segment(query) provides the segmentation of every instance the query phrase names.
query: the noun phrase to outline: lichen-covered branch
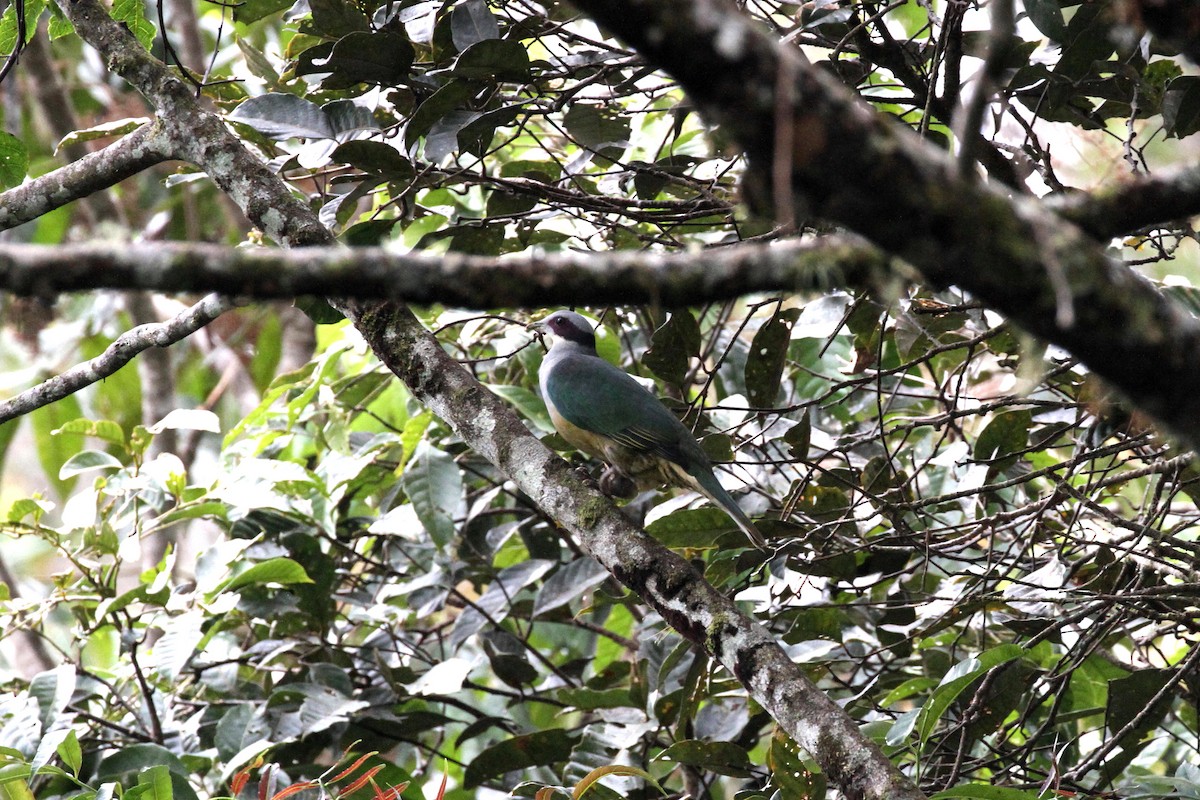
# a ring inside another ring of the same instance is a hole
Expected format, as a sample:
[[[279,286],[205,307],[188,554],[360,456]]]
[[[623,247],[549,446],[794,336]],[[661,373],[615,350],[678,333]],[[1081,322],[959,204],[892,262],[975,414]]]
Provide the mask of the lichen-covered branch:
[[[214,294],[208,296],[167,322],[143,324],[123,333],[101,354],[90,360],[74,366],[0,404],[0,424],[62,399],[113,374],[128,363],[139,353],[152,347],[167,347],[185,338],[236,305],[228,299]]]
[[[343,306],[348,316],[386,365],[408,385],[414,396],[454,428],[463,439],[506,474],[554,520],[572,532],[600,562],[655,609],[682,635],[704,648],[746,686],[751,696],[816,760],[847,797],[904,800],[922,795],[860,731],[855,723],[805,676],[766,631],[706,582],[683,558],[648,538],[596,490],[583,484],[568,465],[533,437],[505,404],[475,381],[407,311],[393,306],[350,302]]]
[[[1065,348],[1196,449],[1200,441],[1200,322],[1106,252],[1105,246],[1030,197],[1013,197],[993,186],[963,179],[948,155],[918,138],[910,129],[871,109],[832,77],[768,34],[728,0],[576,0],[575,5],[676,78],[710,121],[717,123],[747,152],[749,196],[764,213],[775,214],[782,196],[800,217],[814,215],[848,227],[917,268],[935,286],[959,285],[1038,336]],[[792,128],[788,137],[779,137],[774,130],[781,119]],[[788,92],[776,92],[781,76],[787,77]],[[787,152],[775,152],[779,141],[792,142]],[[777,175],[788,184],[775,185]]]
[[[451,358],[406,308],[392,304],[346,302],[340,304],[377,354],[431,410],[452,425],[466,443],[493,462],[556,521],[573,531],[598,558],[684,634],[701,644],[746,684],[750,692],[795,740],[810,751],[847,798],[918,798],[922,796],[858,728],[855,722],[811,683],[766,631],[704,581],[682,559],[650,541],[597,492],[581,485],[566,464],[529,433],[516,415]],[[150,99],[164,123],[181,136],[184,128],[196,141],[184,156],[200,164],[264,232],[284,244],[322,244],[332,240],[308,207],[291,197],[282,183],[224,131],[218,120],[195,106],[187,91],[93,0],[59,0],[80,35],[101,53],[107,65]]]
[[[849,236],[830,236],[811,240],[733,246],[688,253],[639,252],[526,254],[503,259],[459,254],[395,253],[379,248],[239,248],[193,243],[114,244],[102,242],[52,247],[0,243],[0,290],[42,296],[101,288],[150,289],[171,292],[215,291],[247,298],[264,299],[316,296],[401,300],[421,304],[437,303],[465,307],[540,307],[571,304],[584,297],[592,304],[618,303],[678,306],[730,299],[755,292],[794,291],[847,284],[861,285],[887,273],[887,257],[875,247]]]
[[[171,147],[162,130],[156,122],[150,122],[103,149],[84,156],[80,159],[0,194],[0,232],[35,219],[70,202],[91,196],[138,174],[152,166],[171,159]]]

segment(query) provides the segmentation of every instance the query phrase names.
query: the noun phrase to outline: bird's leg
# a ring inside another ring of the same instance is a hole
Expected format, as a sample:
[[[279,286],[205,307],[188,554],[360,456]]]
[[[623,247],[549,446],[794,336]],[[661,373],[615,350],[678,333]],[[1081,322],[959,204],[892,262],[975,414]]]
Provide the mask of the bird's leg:
[[[606,496],[627,499],[634,497],[637,492],[637,484],[633,479],[615,467],[608,465],[604,470],[599,480],[599,488]]]

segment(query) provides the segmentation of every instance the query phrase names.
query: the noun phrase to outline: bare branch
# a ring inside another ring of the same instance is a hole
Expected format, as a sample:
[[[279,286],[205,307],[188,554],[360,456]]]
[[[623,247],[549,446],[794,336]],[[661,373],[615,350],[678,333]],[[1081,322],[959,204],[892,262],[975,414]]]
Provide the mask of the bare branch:
[[[171,320],[138,326],[122,334],[99,356],[71,368],[7,401],[0,403],[0,424],[57,401],[113,374],[144,350],[153,347],[167,347],[185,338],[237,305],[229,299],[213,294],[205,297],[197,303]]]
[[[39,296],[101,288],[148,289],[171,292],[213,292],[257,299],[328,296],[362,299],[401,299],[421,305],[436,302],[465,307],[538,307],[573,304],[586,297],[589,303],[647,303],[674,306],[722,300],[756,292],[820,289],[845,283],[861,284],[887,274],[887,256],[853,237],[831,236],[812,240],[745,245],[674,254],[640,252],[527,255],[502,259],[459,254],[393,253],[381,248],[302,248],[289,251],[270,248],[238,248],[204,244],[159,243],[138,245],[94,243],[46,247],[21,244],[0,244],[0,289]]]

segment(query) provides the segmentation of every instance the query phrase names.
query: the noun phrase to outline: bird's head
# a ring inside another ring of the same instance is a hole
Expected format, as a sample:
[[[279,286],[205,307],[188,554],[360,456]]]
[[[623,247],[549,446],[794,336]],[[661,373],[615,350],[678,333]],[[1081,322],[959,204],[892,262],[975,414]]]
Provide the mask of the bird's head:
[[[596,338],[591,324],[581,315],[570,311],[560,310],[537,322],[531,324],[527,327],[539,335],[550,335],[557,341],[565,342],[593,352],[596,346]]]

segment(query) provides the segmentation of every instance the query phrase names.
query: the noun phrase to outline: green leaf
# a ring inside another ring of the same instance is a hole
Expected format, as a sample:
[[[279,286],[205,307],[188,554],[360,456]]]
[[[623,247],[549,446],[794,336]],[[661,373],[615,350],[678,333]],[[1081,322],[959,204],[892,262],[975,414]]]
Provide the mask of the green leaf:
[[[135,773],[141,774],[157,768],[186,777],[191,773],[175,753],[159,745],[151,743],[139,743],[125,746],[104,758],[97,768],[96,776],[99,781],[118,780]]]
[[[462,510],[464,490],[462,472],[450,455],[426,442],[421,442],[403,475],[404,488],[413,505],[417,515],[434,543],[440,548],[445,548],[453,538],[456,530],[455,520]]]
[[[124,447],[126,443],[126,437],[124,431],[120,425],[109,420],[94,420],[83,418],[77,418],[66,422],[53,431],[53,435],[76,435],[93,437]]]
[[[487,384],[487,388],[504,400],[517,408],[520,413],[534,424],[542,433],[554,433],[555,429],[545,405],[541,398],[528,389],[520,386],[503,384]]]
[[[1183,138],[1200,131],[1200,77],[1192,76],[1180,76],[1171,81],[1166,88],[1162,102],[1162,113],[1164,128],[1168,135],[1177,138]]]
[[[111,13],[113,19],[124,24],[133,34],[146,50],[151,50],[156,34],[156,27],[146,19],[142,0],[114,0]]]
[[[456,5],[451,14],[451,33],[455,48],[460,52],[481,41],[498,39],[500,35],[499,25],[495,16],[488,8],[485,0],[467,0]]]
[[[36,800],[27,782],[32,772],[29,765],[18,763],[12,763],[0,767],[0,800]]]
[[[250,126],[269,138],[279,141],[291,138],[330,139],[335,136],[330,120],[323,110],[314,103],[291,94],[267,93],[246,100],[228,115],[229,119]]]
[[[556,697],[559,701],[572,708],[580,710],[590,710],[620,708],[634,705],[629,687],[599,690],[586,688],[564,688],[557,691]]]
[[[651,345],[642,358],[643,364],[665,382],[678,386],[683,384],[689,368],[691,358],[699,356],[702,338],[698,323],[690,311],[682,310],[672,314],[668,321],[658,328],[651,337]]]
[[[82,766],[82,751],[75,730],[69,729],[66,736],[57,748],[57,753],[62,761],[68,768],[72,774],[77,776]]]
[[[313,582],[301,565],[289,558],[283,557],[276,557],[258,563],[221,583],[212,594],[214,595],[227,591],[234,591],[254,585],[279,584],[283,585],[296,584],[305,584]]]
[[[70,457],[59,470],[59,478],[65,480],[85,472],[104,469],[120,469],[123,465],[119,460],[106,452],[94,450],[84,450]]]
[[[800,419],[784,433],[783,440],[788,448],[788,456],[799,461],[807,458],[810,446],[812,428],[810,410],[806,408]]]
[[[666,547],[715,547],[722,536],[738,529],[726,511],[712,506],[679,510],[658,519],[646,526],[646,532]]]
[[[770,408],[776,404],[780,391],[782,376],[791,339],[791,330],[800,314],[800,309],[790,308],[777,311],[770,320],[759,328],[752,341],[744,370],[745,382],[750,405],[757,408]]]
[[[411,180],[415,174],[414,168],[411,162],[390,145],[379,141],[356,140],[340,144],[331,155],[331,160],[336,163],[344,163],[362,171],[385,179],[403,182]]]
[[[954,665],[943,678],[941,683],[921,709],[917,722],[917,731],[923,746],[935,729],[944,713],[954,700],[977,680],[992,669],[1021,657],[1025,652],[1024,648],[1015,644],[1004,644],[970,657]]]
[[[174,796],[173,787],[173,775],[166,765],[154,765],[139,773],[137,785],[124,792],[123,800],[173,800]]]
[[[1026,409],[999,412],[987,425],[976,440],[973,457],[979,460],[998,460],[1023,450],[1027,447],[1029,429],[1032,422],[1032,412]]]
[[[322,90],[331,90],[349,88],[361,83],[386,86],[393,86],[403,81],[410,72],[415,55],[414,49],[407,39],[396,33],[388,31],[356,31],[341,38],[334,46],[321,70],[333,73],[321,81]]]
[[[1061,42],[1066,38],[1067,28],[1060,4],[1060,0],[1024,0],[1024,6],[1030,20],[1039,31],[1055,42]]]
[[[55,147],[56,154],[71,146],[105,138],[109,138],[123,136],[147,124],[151,121],[149,117],[136,117],[109,121],[87,128],[72,131],[62,138]]]
[[[450,70],[457,77],[473,80],[493,80],[501,82],[524,82],[530,78],[530,63],[527,51],[519,42],[511,40],[491,39],[474,43],[460,54]]]
[[[367,31],[371,23],[355,3],[344,0],[309,0],[314,31],[319,34],[331,38],[339,38],[356,31]]]
[[[7,6],[0,20],[0,57],[6,56],[12,53],[16,47],[19,27],[17,12],[22,11],[25,30],[25,37],[22,45],[26,44],[31,41],[37,30],[39,20],[47,4],[47,0],[25,0],[23,5],[14,3]]]
[[[572,748],[579,738],[559,729],[552,729],[513,737],[490,747],[481,752],[468,764],[464,774],[464,789],[473,789],[493,778],[515,771],[537,766],[547,766],[564,762],[570,757]]]
[[[291,0],[243,0],[233,7],[233,16],[236,23],[246,24],[255,22],[267,16],[284,10],[295,4]]]
[[[795,742],[778,728],[772,737],[768,753],[768,760],[771,770],[771,783],[779,789],[779,800],[808,800],[827,796],[825,775],[813,765],[807,762]]]
[[[47,729],[69,704],[76,685],[76,673],[74,665],[66,664],[39,674],[30,682],[29,694],[36,699],[39,707],[39,716],[43,729]]]
[[[21,140],[6,132],[0,130],[0,188],[9,189],[19,185],[24,181],[28,170],[29,160],[27,151]]]
[[[532,616],[536,617],[566,604],[587,592],[607,579],[610,573],[594,559],[588,556],[581,556],[559,568],[540,588],[534,602]]]
[[[745,749],[731,742],[716,742],[696,740],[683,740],[673,744],[658,756],[658,760],[691,766],[721,774],[741,777],[750,775],[752,765]]]
[[[74,453],[73,443],[66,437],[53,435],[57,431],[83,414],[78,399],[73,395],[56,402],[35,410],[29,414],[33,429],[38,456],[44,471],[60,499],[64,499],[69,495],[76,479],[59,477],[61,468]]]
[[[581,144],[593,148],[606,145],[624,144],[629,140],[631,128],[629,118],[608,108],[582,103],[573,103],[564,117],[564,123],[570,135]]]

